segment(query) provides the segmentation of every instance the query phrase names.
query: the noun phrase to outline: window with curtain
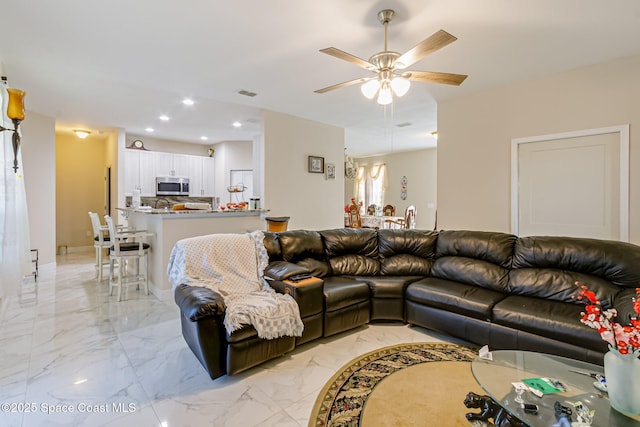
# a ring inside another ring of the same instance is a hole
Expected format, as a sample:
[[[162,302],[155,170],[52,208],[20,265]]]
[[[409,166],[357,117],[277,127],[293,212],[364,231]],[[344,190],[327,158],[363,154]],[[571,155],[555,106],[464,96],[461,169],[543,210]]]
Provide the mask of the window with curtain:
[[[359,167],[357,176],[354,182],[354,194],[357,200],[363,202],[363,209],[372,204],[374,204],[382,207],[384,204],[384,195],[387,187],[386,164],[378,164],[370,167],[364,166]]]
[[[354,190],[353,194],[356,201],[362,201],[365,206],[366,194],[366,185],[367,175],[365,166],[359,166],[356,178],[354,181]]]
[[[373,204],[382,207],[384,204],[384,194],[386,190],[387,186],[386,181],[386,165],[384,164],[372,166],[370,172],[370,188],[367,206]]]

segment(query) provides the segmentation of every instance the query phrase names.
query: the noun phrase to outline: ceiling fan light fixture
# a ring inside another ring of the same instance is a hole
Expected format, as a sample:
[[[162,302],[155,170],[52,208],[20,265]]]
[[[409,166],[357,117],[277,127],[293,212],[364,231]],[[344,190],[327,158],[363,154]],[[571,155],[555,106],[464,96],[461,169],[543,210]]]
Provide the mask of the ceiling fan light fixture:
[[[407,93],[410,87],[410,82],[408,79],[401,77],[397,76],[392,79],[390,84],[393,91],[397,96],[401,97]]]
[[[361,91],[364,96],[369,99],[373,99],[380,87],[380,82],[376,79],[372,79],[361,85]]]
[[[388,82],[383,82],[380,89],[377,100],[377,103],[381,105],[387,105],[391,103],[393,101],[391,89]]]

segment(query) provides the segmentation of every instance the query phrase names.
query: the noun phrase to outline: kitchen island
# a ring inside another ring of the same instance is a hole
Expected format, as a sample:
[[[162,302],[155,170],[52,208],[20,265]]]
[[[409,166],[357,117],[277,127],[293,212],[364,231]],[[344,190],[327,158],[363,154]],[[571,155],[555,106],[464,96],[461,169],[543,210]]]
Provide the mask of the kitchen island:
[[[149,231],[150,235],[147,240],[151,247],[148,256],[149,290],[160,299],[168,299],[172,297],[172,290],[166,273],[170,254],[176,242],[185,238],[218,233],[242,233],[266,229],[265,216],[268,210],[233,210],[229,211],[197,210],[179,210],[118,208],[121,213],[128,221],[128,227]]]

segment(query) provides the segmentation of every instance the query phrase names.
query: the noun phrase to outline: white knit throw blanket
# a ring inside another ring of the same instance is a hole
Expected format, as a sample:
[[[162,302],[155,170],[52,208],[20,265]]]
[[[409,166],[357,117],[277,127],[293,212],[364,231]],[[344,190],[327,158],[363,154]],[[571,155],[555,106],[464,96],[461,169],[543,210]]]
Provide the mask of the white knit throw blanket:
[[[291,296],[277,293],[268,285],[262,273],[268,262],[268,256],[263,243],[264,235],[260,230],[252,233],[242,234],[215,234],[184,239],[177,242],[170,255],[167,273],[174,289],[179,285],[185,283],[190,285],[210,288],[223,296],[226,307],[224,325],[229,334],[248,324],[254,326],[260,338],[272,339],[284,336],[301,336],[304,328],[296,301]]]

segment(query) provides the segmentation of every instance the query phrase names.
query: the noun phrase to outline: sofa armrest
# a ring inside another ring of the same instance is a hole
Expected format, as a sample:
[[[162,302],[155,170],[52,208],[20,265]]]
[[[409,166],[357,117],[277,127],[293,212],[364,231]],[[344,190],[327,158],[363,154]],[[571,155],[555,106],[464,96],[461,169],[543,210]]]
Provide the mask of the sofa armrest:
[[[175,290],[174,297],[176,302],[183,314],[193,322],[203,318],[224,314],[226,307],[222,296],[211,289],[195,286],[190,286],[186,284],[181,284]]]
[[[299,307],[301,317],[304,317],[322,312],[323,308],[323,286],[324,282],[321,278],[312,277],[312,278],[301,280],[296,282],[289,280],[273,280],[268,283],[279,293],[291,295],[296,301]]]
[[[310,270],[302,266],[293,263],[282,261],[274,261],[267,266],[264,271],[265,276],[271,279],[280,281],[288,279],[294,276],[306,275],[310,275]]]
[[[614,297],[613,302],[613,306],[617,311],[617,320],[623,325],[629,325],[631,319],[638,316],[633,307],[633,298],[635,298],[637,294],[636,288],[628,288],[621,291]]]

